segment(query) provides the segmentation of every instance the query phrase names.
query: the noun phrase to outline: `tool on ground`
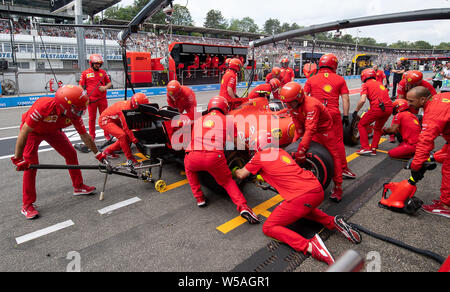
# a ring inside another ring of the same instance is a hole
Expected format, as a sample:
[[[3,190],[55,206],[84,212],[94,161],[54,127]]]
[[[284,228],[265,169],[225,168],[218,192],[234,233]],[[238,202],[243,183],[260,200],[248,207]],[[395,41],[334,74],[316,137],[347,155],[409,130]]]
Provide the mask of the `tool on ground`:
[[[108,175],[113,174],[153,183],[156,191],[162,192],[166,189],[166,185],[165,181],[161,179],[162,173],[162,159],[158,159],[158,163],[145,164],[138,166],[121,165],[115,166],[112,165],[107,161],[98,165],[64,165],[46,164],[30,165],[30,169],[69,169],[92,170],[98,170],[103,173],[105,173],[105,177],[102,191],[99,198],[100,200],[104,200],[104,194],[106,187],[107,179]],[[158,175],[153,179],[152,168],[158,168]]]

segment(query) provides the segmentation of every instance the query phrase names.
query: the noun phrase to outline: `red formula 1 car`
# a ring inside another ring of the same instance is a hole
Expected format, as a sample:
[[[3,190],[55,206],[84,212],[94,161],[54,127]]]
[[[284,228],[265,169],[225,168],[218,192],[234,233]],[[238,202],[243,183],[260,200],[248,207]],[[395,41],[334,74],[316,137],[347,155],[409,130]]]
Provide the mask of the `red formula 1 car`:
[[[160,108],[157,104],[139,105],[137,110],[126,111],[125,115],[129,128],[133,130],[136,137],[139,141],[138,147],[141,152],[152,160],[175,161],[182,164],[185,152],[183,148],[188,142],[189,136],[185,133],[191,129],[185,126],[191,121],[171,108],[165,107]],[[273,137],[278,140],[278,145],[289,153],[296,151],[300,140],[293,142],[295,127],[283,103],[278,100],[269,100],[263,97],[250,100],[242,98],[243,102],[228,114],[234,118],[237,129],[238,148],[234,150],[226,150],[226,156],[231,170],[237,167],[242,167],[249,161],[251,154],[247,147],[250,137],[261,130],[271,131]],[[328,151],[318,143],[312,142],[307,154],[307,160],[302,167],[313,172],[325,189],[329,186],[333,173],[333,160]]]

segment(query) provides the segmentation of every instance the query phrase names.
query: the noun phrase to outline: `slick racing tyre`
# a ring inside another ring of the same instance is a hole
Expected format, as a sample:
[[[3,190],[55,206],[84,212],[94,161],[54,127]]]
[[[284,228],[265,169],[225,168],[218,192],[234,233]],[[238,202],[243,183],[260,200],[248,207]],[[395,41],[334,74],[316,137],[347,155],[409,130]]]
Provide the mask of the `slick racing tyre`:
[[[227,151],[225,154],[230,171],[233,171],[234,168],[243,168],[250,159],[246,151]],[[227,195],[226,190],[219,185],[215,180],[212,175],[205,171],[203,171],[198,173],[200,184],[205,186],[212,191],[220,194]],[[234,179],[237,185],[241,188],[245,184],[246,180],[239,180],[235,178]]]
[[[358,123],[360,119],[359,115],[356,119],[353,119],[352,115],[349,115],[349,123],[347,126],[343,125],[343,132],[344,144],[348,146],[354,146],[358,144],[359,142],[359,136]]]
[[[323,187],[324,191],[327,188],[331,181],[334,173],[334,166],[332,156],[324,146],[316,142],[312,141],[308,150],[307,155],[306,162],[300,166],[305,169],[311,171],[316,176]],[[291,153],[296,152],[301,139],[300,139],[295,142],[291,144],[284,149],[286,152]]]

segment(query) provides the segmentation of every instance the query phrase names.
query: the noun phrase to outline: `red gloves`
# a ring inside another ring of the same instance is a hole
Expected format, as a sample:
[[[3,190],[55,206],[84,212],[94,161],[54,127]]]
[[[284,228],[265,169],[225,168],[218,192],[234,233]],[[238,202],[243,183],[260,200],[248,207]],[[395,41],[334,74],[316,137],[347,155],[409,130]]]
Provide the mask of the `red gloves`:
[[[298,147],[297,151],[293,156],[297,163],[301,165],[302,164],[305,162],[306,162],[306,155],[307,149],[300,143]]]
[[[11,157],[11,160],[14,165],[16,165],[16,170],[19,171],[24,171],[28,169],[29,169],[30,163],[22,158]]]
[[[95,157],[99,162],[103,163],[104,161],[107,157],[107,155],[106,154],[102,152],[98,152],[95,156]]]

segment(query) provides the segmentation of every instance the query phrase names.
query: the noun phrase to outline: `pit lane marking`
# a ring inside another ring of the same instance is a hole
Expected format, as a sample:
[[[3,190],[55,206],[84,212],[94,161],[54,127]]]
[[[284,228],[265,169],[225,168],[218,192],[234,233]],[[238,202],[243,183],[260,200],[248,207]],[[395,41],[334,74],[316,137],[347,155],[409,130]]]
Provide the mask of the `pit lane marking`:
[[[111,213],[116,210],[130,205],[138,202],[142,200],[138,197],[135,197],[124,201],[122,201],[120,202],[98,210],[98,214],[99,213],[102,215]]]
[[[16,240],[17,244],[21,244],[41,237],[55,232],[71,226],[75,225],[73,221],[69,220],[64,222],[56,224],[46,228],[42,229],[36,231],[16,238]]]

